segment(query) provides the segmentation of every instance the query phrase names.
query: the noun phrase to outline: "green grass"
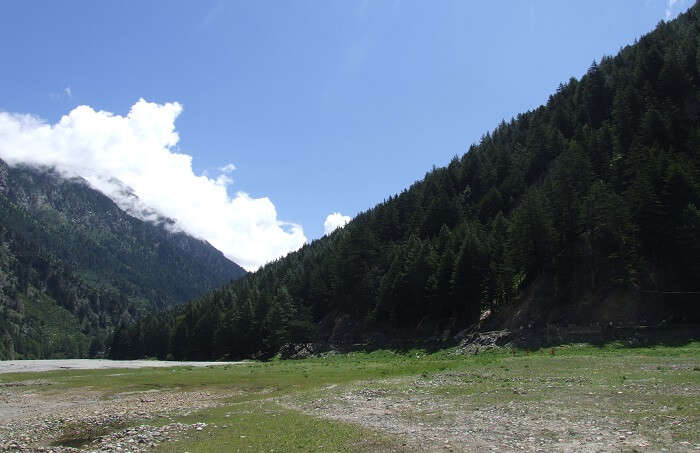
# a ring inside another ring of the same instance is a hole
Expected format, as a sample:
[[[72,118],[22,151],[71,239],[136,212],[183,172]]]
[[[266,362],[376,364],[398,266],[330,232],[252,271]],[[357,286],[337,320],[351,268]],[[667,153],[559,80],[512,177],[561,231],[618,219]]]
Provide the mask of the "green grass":
[[[163,445],[157,450],[162,452],[179,451],[219,452],[224,451],[264,451],[268,452],[313,451],[334,452],[357,451],[380,451],[395,450],[401,445],[397,440],[385,435],[349,424],[319,419],[287,409],[268,401],[250,401],[226,407],[208,410],[181,420],[187,423],[194,423],[205,420],[208,426],[202,431],[189,434],[187,439]]]
[[[467,356],[454,354],[452,349],[429,354],[423,351],[354,353],[293,361],[278,360],[202,368],[186,367],[107,370],[74,370],[0,375],[0,383],[36,379],[54,382],[49,386],[28,386],[32,391],[59,394],[67,389],[82,389],[99,392],[107,399],[120,392],[134,392],[157,389],[162,390],[227,392],[226,406],[201,411],[175,420],[187,423],[204,422],[208,425],[203,431],[191,433],[186,440],[160,446],[162,451],[380,451],[406,449],[402,439],[350,424],[314,417],[281,405],[281,400],[308,403],[358,388],[379,390],[390,396],[410,392],[440,401],[451,402],[462,410],[475,410],[511,402],[547,404],[564,408],[572,404],[572,413],[609,414],[651,433],[660,416],[685,421],[680,426],[667,428],[672,439],[700,443],[700,398],[678,395],[679,388],[696,397],[700,392],[700,342],[676,347],[629,348],[614,344],[601,347],[576,345],[557,347],[553,356],[549,349],[531,352],[502,350]],[[451,416],[444,412],[412,410],[402,414],[407,420],[433,422],[448,420]],[[73,437],[80,438],[80,433],[71,433]],[[336,385],[331,391],[325,386]]]
[[[199,390],[204,388],[211,389],[238,389],[247,393],[255,393],[265,389],[273,395],[302,390],[330,383],[340,383],[369,378],[382,378],[400,375],[430,373],[463,366],[465,358],[450,356],[446,351],[430,355],[413,351],[403,354],[381,351],[370,353],[355,353],[294,361],[253,362],[242,364],[199,368],[191,367],[91,370],[66,370],[37,373],[17,373],[0,375],[0,382],[7,382],[39,378],[52,381],[54,390],[79,387],[103,392],[107,395],[123,392],[159,389]],[[497,360],[499,356],[492,354],[491,360]]]

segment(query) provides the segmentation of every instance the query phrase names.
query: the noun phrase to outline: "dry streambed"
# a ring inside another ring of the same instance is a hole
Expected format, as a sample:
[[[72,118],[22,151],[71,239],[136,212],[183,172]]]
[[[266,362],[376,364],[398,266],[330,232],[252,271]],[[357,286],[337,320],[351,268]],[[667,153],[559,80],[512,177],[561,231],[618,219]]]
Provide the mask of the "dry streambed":
[[[37,391],[37,386],[51,386],[50,382],[25,381],[7,384],[0,387],[0,451],[46,451],[59,452],[85,450],[92,451],[128,451],[133,452],[148,451],[163,442],[175,440],[191,430],[202,430],[206,428],[206,423],[183,424],[175,422],[174,418],[223,404],[223,399],[234,395],[226,392],[207,392],[149,391],[116,395],[106,401],[100,393],[81,390],[71,390],[55,394],[45,391]]]
[[[238,364],[245,362],[212,362],[194,361],[186,362],[182,361],[176,362],[171,361],[149,360],[119,360],[97,359],[58,359],[54,360],[12,360],[0,361],[0,373],[38,372],[58,370],[82,370],[115,369],[158,368],[181,366],[201,367]]]

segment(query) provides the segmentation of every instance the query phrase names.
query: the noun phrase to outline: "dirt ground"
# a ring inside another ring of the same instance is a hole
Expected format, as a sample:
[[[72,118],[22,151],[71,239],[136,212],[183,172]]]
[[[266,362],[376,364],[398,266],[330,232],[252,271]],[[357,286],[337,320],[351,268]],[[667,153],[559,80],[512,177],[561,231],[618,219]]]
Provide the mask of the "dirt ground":
[[[405,440],[405,445],[419,451],[522,451],[545,452],[556,451],[589,452],[628,451],[658,451],[633,423],[607,416],[598,417],[583,409],[571,410],[571,400],[563,404],[556,401],[511,401],[479,408],[471,407],[467,398],[436,398],[422,389],[426,383],[420,382],[413,385],[413,391],[388,391],[370,387],[347,389],[336,395],[304,403],[287,403],[288,407],[298,408],[309,414],[356,424],[396,435]],[[673,451],[700,451],[700,446],[675,444]]]
[[[192,429],[201,429],[206,424],[198,423],[188,425],[175,422],[176,417],[185,416],[200,410],[221,405],[224,398],[230,397],[232,393],[203,391],[197,392],[159,391],[131,392],[118,394],[106,399],[102,393],[76,389],[66,390],[56,393],[23,389],[44,385],[50,386],[52,382],[34,380],[0,385],[0,451],[44,451],[59,452],[84,450],[95,451],[149,451],[163,442],[172,441]],[[143,421],[143,425],[133,426],[134,421]]]
[[[617,365],[611,362],[609,370],[586,370],[585,363],[571,360],[571,368],[583,367],[580,372],[567,373],[566,369],[528,372],[527,369],[514,370],[507,367],[370,381],[343,386],[332,386],[304,395],[291,395],[279,400],[280,404],[319,417],[348,422],[397,436],[409,450],[477,452],[496,451],[565,452],[655,452],[659,451],[700,452],[700,385],[686,381],[685,375],[700,377],[700,369],[689,364],[667,366],[673,360],[659,359],[649,362],[642,358],[616,364],[635,375],[618,377],[609,372]]]
[[[546,452],[555,451],[578,452],[700,452],[700,363],[697,356],[644,356],[640,355],[556,357],[545,353],[534,355],[506,357],[497,362],[440,372],[321,386],[274,396],[261,394],[257,399],[318,418],[346,422],[388,435],[397,440],[397,451],[453,451],[468,452],[513,451]],[[133,392],[105,393],[79,387],[62,387],[51,381],[50,374],[46,378],[0,383],[0,451],[148,451],[181,438],[192,430],[205,430],[207,420],[197,411],[231,404],[231,397],[243,395],[228,385],[185,391],[174,388]],[[182,424],[178,417],[191,415],[190,424]]]

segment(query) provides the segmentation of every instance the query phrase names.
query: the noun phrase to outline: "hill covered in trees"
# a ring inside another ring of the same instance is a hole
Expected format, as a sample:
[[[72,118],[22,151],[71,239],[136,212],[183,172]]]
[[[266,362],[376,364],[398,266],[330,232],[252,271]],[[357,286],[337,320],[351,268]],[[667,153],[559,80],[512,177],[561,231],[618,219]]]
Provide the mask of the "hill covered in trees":
[[[700,47],[698,6],[669,23],[661,22],[654,31],[621,50],[618,55],[594,62],[584,76],[561,84],[544,105],[501,124],[461,157],[455,157],[445,168],[435,168],[408,189],[354,218],[347,226],[181,308],[122,327],[115,333],[111,354],[116,358],[151,356],[196,359],[228,357],[270,356],[286,343],[313,341],[347,342],[366,341],[369,333],[385,332],[419,336],[449,329],[453,332],[478,322],[487,309],[504,323],[548,324],[618,320],[655,321],[697,321],[700,317]]]
[[[0,359],[10,358],[82,357],[99,355],[104,349],[104,342],[118,324],[130,322],[145,314],[187,301],[243,275],[245,271],[207,243],[184,234],[168,231],[169,220],[165,219],[158,225],[141,221],[125,213],[115,203],[80,179],[67,180],[50,171],[8,166],[0,159]]]

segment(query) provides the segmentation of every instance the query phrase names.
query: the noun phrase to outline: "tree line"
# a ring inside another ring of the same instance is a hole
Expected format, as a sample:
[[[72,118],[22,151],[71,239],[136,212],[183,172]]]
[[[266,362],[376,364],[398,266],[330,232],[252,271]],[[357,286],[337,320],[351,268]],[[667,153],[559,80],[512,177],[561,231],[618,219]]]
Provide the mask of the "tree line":
[[[497,313],[529,296],[538,306],[536,322],[588,322],[607,309],[618,310],[611,299],[626,301],[637,320],[700,320],[700,268],[700,41],[697,5],[673,21],[659,23],[655,30],[613,56],[594,62],[584,76],[561,84],[544,105],[504,122],[444,168],[433,168],[421,181],[353,219],[347,226],[183,307],[120,326],[112,339],[111,354],[115,359],[148,356],[182,359],[210,359],[272,356],[285,343],[318,340],[325,319],[346,315],[368,330],[385,328],[412,331],[426,323],[436,326],[466,326],[477,322],[485,309]]]

